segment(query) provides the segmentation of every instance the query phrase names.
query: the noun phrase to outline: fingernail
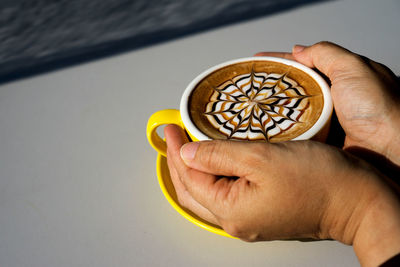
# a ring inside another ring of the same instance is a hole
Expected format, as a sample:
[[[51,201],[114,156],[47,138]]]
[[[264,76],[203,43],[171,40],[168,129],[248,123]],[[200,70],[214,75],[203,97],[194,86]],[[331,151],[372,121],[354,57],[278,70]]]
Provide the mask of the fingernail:
[[[292,52],[294,53],[298,53],[302,51],[307,47],[302,45],[297,44],[293,47]]]
[[[194,159],[196,152],[198,148],[199,144],[198,142],[191,142],[189,143],[185,143],[187,144],[183,145],[180,151],[181,157],[184,161],[190,161]]]

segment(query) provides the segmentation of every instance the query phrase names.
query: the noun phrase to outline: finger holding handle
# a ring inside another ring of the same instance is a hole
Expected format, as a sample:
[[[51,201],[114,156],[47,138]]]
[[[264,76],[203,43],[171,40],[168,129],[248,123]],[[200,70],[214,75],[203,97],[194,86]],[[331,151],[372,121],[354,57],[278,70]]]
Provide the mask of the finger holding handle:
[[[156,112],[152,114],[148,121],[147,126],[147,138],[150,144],[157,152],[166,157],[167,153],[167,146],[165,141],[161,138],[157,132],[157,128],[163,125],[172,124],[176,124],[184,129],[179,110],[173,109],[166,109],[162,110]]]

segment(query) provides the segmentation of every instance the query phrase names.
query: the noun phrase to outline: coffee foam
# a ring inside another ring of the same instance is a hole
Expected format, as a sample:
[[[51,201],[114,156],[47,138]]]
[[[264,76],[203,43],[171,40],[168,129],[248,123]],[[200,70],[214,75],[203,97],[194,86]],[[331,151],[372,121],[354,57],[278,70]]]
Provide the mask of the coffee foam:
[[[307,74],[302,71],[281,63],[261,61],[241,63],[226,67],[211,74],[200,82],[192,94],[190,104],[192,118],[202,132],[214,139],[266,140],[275,141],[290,140],[308,130],[316,121],[321,113],[323,105],[322,93],[317,83]]]

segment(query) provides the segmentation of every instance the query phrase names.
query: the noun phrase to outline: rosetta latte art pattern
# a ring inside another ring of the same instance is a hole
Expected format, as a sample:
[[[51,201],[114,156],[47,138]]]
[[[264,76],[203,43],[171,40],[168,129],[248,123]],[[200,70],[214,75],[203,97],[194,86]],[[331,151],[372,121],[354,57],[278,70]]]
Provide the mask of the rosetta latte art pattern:
[[[298,85],[295,81],[287,77],[285,74],[268,73],[250,73],[237,76],[215,88],[206,107],[205,115],[211,124],[222,133],[229,138],[247,140],[268,140],[272,137],[286,131],[298,123],[301,123],[300,118],[308,107],[309,103],[308,97],[303,88]]]

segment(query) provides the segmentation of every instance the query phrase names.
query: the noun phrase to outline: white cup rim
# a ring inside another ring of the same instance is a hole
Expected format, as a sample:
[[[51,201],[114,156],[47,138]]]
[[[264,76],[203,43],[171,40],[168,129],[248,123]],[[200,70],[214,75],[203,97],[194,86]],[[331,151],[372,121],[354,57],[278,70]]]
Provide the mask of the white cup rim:
[[[249,57],[230,60],[212,67],[206,70],[193,79],[186,88],[182,96],[180,104],[180,111],[183,124],[188,132],[199,140],[211,140],[211,138],[206,135],[195,126],[190,117],[189,106],[188,104],[190,95],[193,90],[199,82],[212,73],[217,70],[227,66],[243,62],[252,61],[270,61],[284,64],[302,70],[313,78],[319,85],[323,94],[324,104],[322,111],[317,121],[312,127],[302,134],[292,139],[293,140],[306,140],[310,139],[318,133],[320,132],[330,118],[333,110],[333,105],[329,86],[325,80],[316,72],[310,68],[302,64],[292,60],[282,58],[261,56],[259,57]]]

